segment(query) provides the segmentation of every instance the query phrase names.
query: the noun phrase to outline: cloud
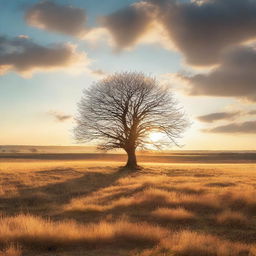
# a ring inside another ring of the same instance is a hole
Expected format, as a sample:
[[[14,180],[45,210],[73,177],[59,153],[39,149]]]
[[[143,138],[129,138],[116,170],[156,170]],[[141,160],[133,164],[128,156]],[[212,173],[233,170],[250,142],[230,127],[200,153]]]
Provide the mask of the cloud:
[[[255,134],[256,132],[256,121],[245,121],[247,122],[237,123],[232,123],[227,125],[219,126],[212,128],[203,130],[204,132],[213,133],[224,133],[245,134]]]
[[[147,1],[142,1],[117,11],[103,18],[101,24],[105,28],[111,33],[117,47],[121,49],[129,47],[141,42],[141,40],[146,33],[156,27],[151,24],[158,24],[158,28],[163,27],[169,38],[170,49],[174,45],[176,49],[182,53],[187,63],[196,66],[211,66],[219,63],[223,53],[229,48],[246,42],[256,38],[256,1],[250,0],[212,0],[183,2],[176,0],[149,0]],[[151,39],[152,42],[157,41]],[[164,34],[163,38],[167,37]]]
[[[158,17],[168,32],[170,37],[176,46],[185,57],[187,62],[192,65],[212,65],[219,62],[223,52],[230,47],[247,41],[256,37],[256,1],[248,0],[217,0],[197,1],[183,2],[172,0],[161,1],[151,0],[159,9],[159,13]]]
[[[66,114],[55,111],[49,111],[48,114],[55,118],[56,121],[61,122],[67,121],[73,118],[71,117],[73,116]]]
[[[27,38],[19,37],[11,39],[0,35],[0,74],[3,74],[9,71],[15,71],[25,76],[31,76],[32,73],[39,71],[45,71],[67,69],[76,72],[80,71],[86,67],[90,62],[85,53],[77,52],[75,46],[70,44],[57,44],[53,45],[45,46],[40,45]]]
[[[250,101],[256,101],[256,49],[252,47],[241,46],[233,49],[227,53],[223,55],[220,65],[209,73],[207,74],[198,74],[191,76],[187,76],[185,75],[181,76],[184,80],[188,82],[188,93],[195,96],[198,95],[210,96],[233,97],[246,99]]]
[[[88,33],[85,34],[82,39],[89,43],[90,43],[90,47],[94,47],[97,46],[97,47],[101,44],[98,44],[104,42],[104,46],[106,44],[109,46],[114,47],[115,45],[115,44],[110,34],[109,30],[108,30],[105,28],[100,27],[96,27],[89,30]]]
[[[152,19],[152,6],[148,3],[143,1],[138,3],[132,4],[132,5],[117,11],[108,16],[102,17],[101,20],[101,25],[109,31],[112,36],[117,47],[121,49],[129,47],[134,45],[140,37],[144,34],[149,30]]]
[[[38,28],[60,33],[80,37],[85,33],[86,15],[84,9],[74,7],[66,5],[60,5],[52,1],[42,1],[30,7],[25,14],[25,18],[26,22],[30,25]]]
[[[202,122],[205,122],[210,123],[216,121],[223,120],[227,120],[232,119],[236,117],[240,116],[241,112],[216,112],[218,113],[213,113],[205,115],[204,115],[197,117],[198,120]]]

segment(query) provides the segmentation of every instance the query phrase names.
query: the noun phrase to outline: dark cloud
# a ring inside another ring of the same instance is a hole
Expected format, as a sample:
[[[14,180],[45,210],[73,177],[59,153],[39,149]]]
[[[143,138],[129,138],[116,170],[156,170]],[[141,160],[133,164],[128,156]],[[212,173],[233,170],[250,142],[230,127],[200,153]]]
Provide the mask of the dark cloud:
[[[184,55],[186,60],[189,64],[202,66],[215,64],[219,62],[223,52],[230,47],[252,39],[256,37],[256,0],[219,0],[195,1],[160,0],[150,0],[139,2],[103,18],[103,26],[109,30],[113,37],[118,47],[123,48],[133,45],[145,32],[150,25],[152,21],[162,24],[171,40],[180,52]]]
[[[227,120],[240,116],[241,112],[219,112],[215,113],[212,113],[207,115],[203,115],[196,118],[200,121],[210,123],[216,121],[223,120]]]
[[[167,1],[153,1],[160,9],[158,18],[163,24],[176,46],[185,56],[187,63],[194,65],[209,65],[218,63],[222,55],[222,52],[229,47],[243,42],[256,37],[256,1],[252,0],[216,0],[183,2],[171,0]]]
[[[34,5],[28,9],[25,15],[26,22],[30,25],[43,29],[64,34],[76,36],[81,36],[85,33],[86,15],[84,9],[74,7],[65,5],[60,5],[52,1],[43,1]]]
[[[189,82],[189,95],[202,95],[213,96],[232,97],[243,98],[252,101],[256,102],[256,49],[249,47],[239,47],[229,52],[222,57],[220,66],[219,66],[208,74],[198,74],[190,77],[186,76],[182,77]]]
[[[51,111],[47,113],[50,113],[48,114],[55,118],[56,121],[61,122],[67,121],[71,119],[73,117],[70,115],[54,111]]]
[[[60,44],[53,45],[49,46],[43,46],[38,44],[27,38],[21,37],[10,39],[4,36],[0,36],[0,73],[5,73],[5,72],[13,70],[23,74],[29,74],[34,71],[38,71],[56,69],[61,68],[70,67],[83,61],[85,55],[77,53],[72,45]]]
[[[238,123],[232,123],[227,125],[219,126],[209,129],[203,130],[204,132],[215,133],[224,133],[243,134],[241,133],[248,134],[255,134],[256,132],[256,121],[246,121],[248,122]]]
[[[125,48],[131,46],[136,43],[137,39],[146,32],[152,19],[152,10],[149,4],[145,2],[139,2],[141,3],[136,3],[130,6],[117,11],[111,15],[103,17],[101,20],[102,25],[109,30],[115,41],[117,48]]]

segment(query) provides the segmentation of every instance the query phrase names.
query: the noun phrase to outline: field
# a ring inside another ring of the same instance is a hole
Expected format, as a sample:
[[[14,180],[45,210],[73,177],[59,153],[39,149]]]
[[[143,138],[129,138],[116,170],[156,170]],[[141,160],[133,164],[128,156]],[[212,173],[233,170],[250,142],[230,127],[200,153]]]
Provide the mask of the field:
[[[96,256],[100,255],[107,256],[256,256],[256,165],[253,160],[255,156],[233,158],[235,163],[231,163],[230,156],[191,158],[192,155],[181,158],[176,164],[173,158],[165,161],[151,157],[152,161],[141,157],[143,170],[133,172],[120,168],[121,162],[108,160],[109,156],[100,161],[90,157],[86,159],[52,155],[29,154],[23,156],[18,154],[1,154],[0,159],[0,256],[51,256]],[[209,159],[204,162],[199,159]]]

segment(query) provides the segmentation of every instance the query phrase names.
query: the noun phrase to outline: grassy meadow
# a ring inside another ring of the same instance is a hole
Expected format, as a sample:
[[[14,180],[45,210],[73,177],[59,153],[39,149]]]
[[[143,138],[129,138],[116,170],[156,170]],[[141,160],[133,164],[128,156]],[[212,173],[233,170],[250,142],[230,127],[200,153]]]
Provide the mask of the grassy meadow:
[[[95,256],[101,255],[108,256],[256,256],[256,165],[252,163],[202,163],[198,162],[190,163],[142,163],[143,169],[137,172],[131,172],[120,168],[121,162],[99,161],[28,159],[13,158],[0,158],[0,256],[30,256],[34,255],[43,256],[74,256],[78,255]]]

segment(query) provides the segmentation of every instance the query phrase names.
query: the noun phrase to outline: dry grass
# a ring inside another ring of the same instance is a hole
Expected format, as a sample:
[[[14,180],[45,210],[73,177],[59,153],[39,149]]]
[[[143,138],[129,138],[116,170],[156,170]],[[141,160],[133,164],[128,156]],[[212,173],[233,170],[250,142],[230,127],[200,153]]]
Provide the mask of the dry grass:
[[[223,191],[220,195],[221,200],[232,209],[243,210],[241,209],[254,213],[256,209],[256,192],[255,187],[251,186],[242,186],[236,189],[231,189]]]
[[[240,226],[245,227],[249,224],[249,220],[248,220],[247,216],[246,216],[242,213],[241,212],[237,212],[229,210],[226,210],[222,212],[218,214],[217,214],[215,218],[217,223],[222,225],[233,226]]]
[[[255,165],[174,165],[150,166],[136,173],[121,171],[114,165],[105,166],[101,165],[76,161],[72,162],[28,162],[1,163],[0,183],[0,256],[34,256],[62,255],[69,256],[94,256],[98,255],[111,256],[145,255],[156,256],[256,256],[256,221],[255,217],[256,203],[256,189]]]
[[[121,196],[114,200],[109,200],[105,205],[104,200],[105,193],[102,191],[97,193],[97,195],[93,195],[89,197],[81,198],[77,198],[73,200],[66,206],[65,205],[65,210],[70,211],[74,210],[79,211],[108,211],[120,207],[137,206],[139,205],[144,206],[148,206],[154,208],[167,205],[180,206],[184,206],[193,210],[204,211],[209,211],[214,210],[220,208],[220,202],[215,196],[211,194],[207,194],[200,196],[193,194],[188,194],[177,192],[170,192],[167,190],[152,187],[146,188],[143,186],[141,191],[133,193],[131,196]]]
[[[123,219],[112,222],[100,221],[99,223],[83,225],[85,224],[79,224],[73,220],[59,221],[53,221],[34,216],[21,214],[13,217],[2,217],[0,221],[0,243],[9,243],[11,242],[24,244],[28,246],[53,247],[58,247],[69,246],[77,244],[87,246],[100,245],[117,243],[130,243],[134,242],[143,244],[144,243],[155,244],[161,240],[167,234],[167,230],[156,226],[144,223],[133,223]]]
[[[195,215],[191,212],[183,208],[179,207],[180,208],[169,209],[171,208],[159,208],[155,210],[151,213],[153,217],[164,220],[177,221],[189,221],[194,219],[195,217]]]
[[[12,244],[8,246],[7,247],[0,251],[0,256],[20,256],[22,255],[22,251],[20,247],[18,246],[16,246]]]
[[[150,188],[137,193],[132,194],[132,196],[128,196],[124,197],[122,196],[112,201],[110,200],[105,204],[100,204],[102,198],[97,191],[97,195],[93,195],[89,198],[78,198],[72,201],[65,209],[70,211],[73,210],[77,210],[84,211],[88,210],[101,211],[105,211],[113,209],[113,208],[139,205],[143,204],[144,205],[149,204],[156,207],[157,206],[162,205],[169,202],[169,198],[171,197],[171,193],[167,191],[162,190],[158,189]],[[102,190],[100,194],[104,196],[105,194]]]
[[[146,250],[143,252],[136,255],[143,256],[167,256],[171,255],[180,256],[239,256],[243,255],[256,256],[254,248],[244,244],[238,243],[234,243],[222,240],[215,236],[204,234],[199,234],[195,232],[187,231],[181,231],[166,239],[162,240],[159,246],[150,250]]]

